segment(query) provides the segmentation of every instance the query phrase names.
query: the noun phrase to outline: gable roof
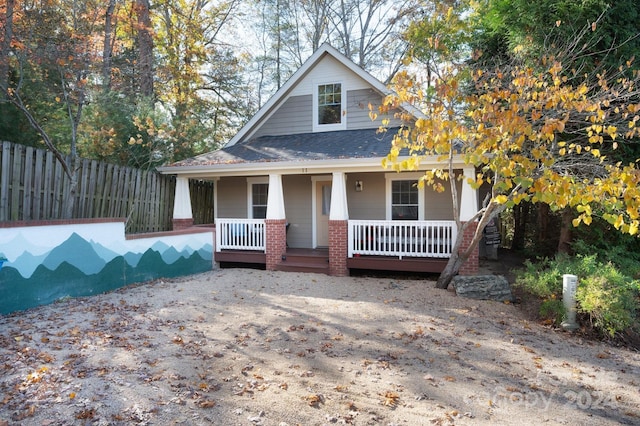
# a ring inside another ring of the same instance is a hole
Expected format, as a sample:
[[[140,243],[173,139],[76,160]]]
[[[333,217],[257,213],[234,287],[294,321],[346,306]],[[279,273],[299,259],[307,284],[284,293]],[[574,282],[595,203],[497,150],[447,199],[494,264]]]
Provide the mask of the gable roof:
[[[325,42],[238,132],[223,148],[158,168],[161,173],[205,176],[226,174],[236,172],[264,174],[265,167],[287,170],[296,170],[300,167],[326,171],[336,167],[358,167],[373,171],[380,170],[382,158],[388,154],[393,137],[397,132],[397,128],[387,129],[386,133],[379,133],[377,128],[371,128],[270,136],[256,136],[258,130],[283,104],[296,89],[300,82],[312,73],[315,67],[328,56],[353,73],[367,85],[382,96],[392,93],[385,85],[330,45]],[[421,115],[419,110],[409,105],[404,108],[416,117]]]
[[[379,133],[377,128],[364,129],[271,136],[263,136],[226,146],[222,149],[177,162],[173,166],[199,166],[246,163],[284,162],[293,161],[342,160],[364,158],[383,157],[388,154],[392,140],[398,129],[390,129],[383,133]]]
[[[387,87],[344,55],[327,43],[323,43],[286,82],[269,100],[239,131],[225,146],[231,146],[246,138],[251,138],[251,136],[260,126],[287,98],[290,93],[303,78],[324,58],[329,55],[358,76],[379,92],[384,95],[391,93]]]

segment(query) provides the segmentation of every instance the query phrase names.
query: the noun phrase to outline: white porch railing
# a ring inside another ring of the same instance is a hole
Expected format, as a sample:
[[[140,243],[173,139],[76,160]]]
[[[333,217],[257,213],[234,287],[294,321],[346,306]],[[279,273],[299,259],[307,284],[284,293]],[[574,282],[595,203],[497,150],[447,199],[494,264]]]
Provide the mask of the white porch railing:
[[[406,257],[421,257],[444,258],[450,257],[457,234],[457,229],[454,221],[386,221],[364,220],[348,220],[348,257],[354,257],[354,255],[374,255]]]
[[[219,219],[215,220],[216,226],[216,250],[218,251],[226,249],[245,250],[265,251],[265,223],[264,219]]]

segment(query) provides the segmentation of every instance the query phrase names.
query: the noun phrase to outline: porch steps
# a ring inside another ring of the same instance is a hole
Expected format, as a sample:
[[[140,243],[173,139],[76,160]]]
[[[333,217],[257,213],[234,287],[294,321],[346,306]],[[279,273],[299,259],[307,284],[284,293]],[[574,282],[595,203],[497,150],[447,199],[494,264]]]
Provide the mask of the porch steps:
[[[276,266],[276,270],[290,272],[297,272],[320,273],[328,275],[330,271],[329,266],[329,257],[328,250],[318,250],[288,249],[286,253],[282,256],[282,261]]]

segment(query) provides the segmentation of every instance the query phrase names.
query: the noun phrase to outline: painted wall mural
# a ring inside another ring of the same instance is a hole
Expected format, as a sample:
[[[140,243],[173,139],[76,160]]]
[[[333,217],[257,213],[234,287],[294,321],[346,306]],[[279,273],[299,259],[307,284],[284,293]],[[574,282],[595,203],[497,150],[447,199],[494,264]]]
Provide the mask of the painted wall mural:
[[[209,230],[193,233],[174,235],[160,234],[143,238],[125,239],[124,221],[103,223],[73,224],[8,228],[0,228],[0,257],[3,261],[0,271],[0,315],[52,302],[67,297],[86,296],[106,292],[129,284],[198,273],[212,269],[213,245],[213,232]]]

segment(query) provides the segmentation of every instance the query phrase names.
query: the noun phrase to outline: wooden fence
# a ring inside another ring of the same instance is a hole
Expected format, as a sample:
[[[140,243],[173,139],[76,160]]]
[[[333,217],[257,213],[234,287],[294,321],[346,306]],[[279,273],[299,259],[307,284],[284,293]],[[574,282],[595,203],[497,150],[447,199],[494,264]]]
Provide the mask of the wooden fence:
[[[127,218],[126,233],[154,232],[170,230],[174,203],[175,177],[163,175],[153,171],[147,171],[81,158],[76,171],[78,185],[72,218]],[[64,173],[62,167],[50,151],[1,141],[0,160],[0,221],[45,220],[62,218],[64,201],[68,197],[69,179]],[[195,223],[213,223],[213,182],[194,181],[190,183]]]

